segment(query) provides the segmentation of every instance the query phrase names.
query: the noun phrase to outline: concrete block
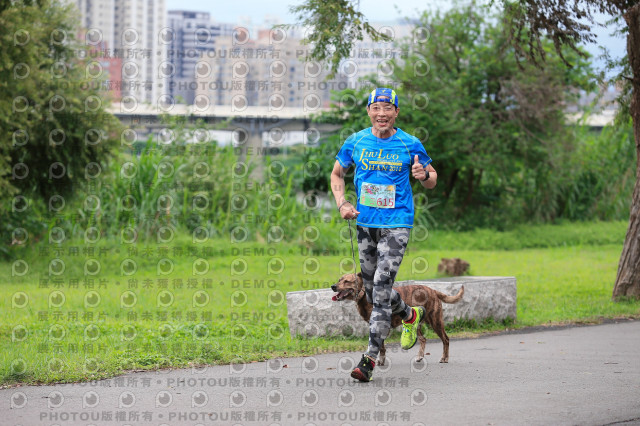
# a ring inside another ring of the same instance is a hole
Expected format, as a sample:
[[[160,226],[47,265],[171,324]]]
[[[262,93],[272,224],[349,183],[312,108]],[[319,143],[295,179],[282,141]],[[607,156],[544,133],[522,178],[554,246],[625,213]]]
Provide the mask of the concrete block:
[[[489,318],[500,320],[508,318],[516,319],[517,290],[515,277],[482,277],[464,276],[426,280],[397,281],[394,286],[413,285],[425,285],[446,294],[452,295],[457,293],[462,284],[466,288],[462,300],[455,304],[443,304],[444,323],[450,323],[457,319],[473,319],[480,321]],[[335,292],[328,288],[324,289],[292,292],[286,293],[289,325],[291,337],[298,335],[309,337],[324,336],[367,336],[369,331],[369,326],[358,314],[355,302],[351,301],[336,302],[331,299]]]

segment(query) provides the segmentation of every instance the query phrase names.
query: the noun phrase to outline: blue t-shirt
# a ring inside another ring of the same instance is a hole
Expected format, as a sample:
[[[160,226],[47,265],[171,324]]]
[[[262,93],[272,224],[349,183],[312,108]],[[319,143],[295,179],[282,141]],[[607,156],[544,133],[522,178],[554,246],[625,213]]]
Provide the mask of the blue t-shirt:
[[[406,133],[399,128],[393,136],[383,139],[373,136],[371,127],[349,136],[335,157],[342,167],[346,168],[355,165],[354,181],[358,198],[357,209],[360,213],[357,219],[357,224],[364,227],[381,228],[412,228],[414,217],[413,196],[410,181],[411,169],[416,153],[421,163],[425,167],[432,162],[419,139]]]

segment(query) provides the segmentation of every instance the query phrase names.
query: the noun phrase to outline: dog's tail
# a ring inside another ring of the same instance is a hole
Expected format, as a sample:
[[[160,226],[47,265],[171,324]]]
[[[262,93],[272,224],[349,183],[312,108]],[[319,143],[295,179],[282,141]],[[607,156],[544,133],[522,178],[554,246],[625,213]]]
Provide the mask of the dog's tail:
[[[461,300],[464,294],[464,286],[462,286],[459,291],[456,295],[452,296],[447,295],[438,291],[436,291],[436,293],[438,297],[441,301],[445,303],[452,304],[456,303],[460,300]]]

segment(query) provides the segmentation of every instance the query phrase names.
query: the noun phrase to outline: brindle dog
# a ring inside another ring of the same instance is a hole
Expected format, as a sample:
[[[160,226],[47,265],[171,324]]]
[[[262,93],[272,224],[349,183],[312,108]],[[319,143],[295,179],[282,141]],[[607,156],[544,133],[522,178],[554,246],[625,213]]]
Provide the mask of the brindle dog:
[[[455,296],[449,296],[421,284],[393,287],[400,295],[403,301],[410,306],[423,306],[426,313],[418,330],[418,340],[421,346],[415,361],[420,362],[424,357],[426,341],[421,328],[423,323],[427,322],[443,342],[443,354],[439,363],[447,363],[449,356],[449,338],[445,331],[443,319],[442,302],[453,304],[462,299],[464,292],[464,285]],[[337,294],[331,299],[335,301],[352,300],[356,301],[358,312],[368,324],[373,307],[366,299],[361,273],[356,274],[344,274],[337,283],[330,287]],[[380,349],[377,364],[384,365],[386,350],[383,343]],[[403,323],[399,315],[393,314],[391,318],[391,327],[395,328]]]

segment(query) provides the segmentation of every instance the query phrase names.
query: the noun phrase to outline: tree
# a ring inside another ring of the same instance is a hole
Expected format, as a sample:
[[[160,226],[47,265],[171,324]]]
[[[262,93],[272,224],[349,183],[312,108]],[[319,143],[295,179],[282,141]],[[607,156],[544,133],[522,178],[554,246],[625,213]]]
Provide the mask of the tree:
[[[78,34],[77,19],[70,4],[64,6],[54,0],[24,1],[0,1],[0,108],[0,231],[6,232],[23,225],[36,206],[44,210],[52,196],[66,197],[72,195],[87,182],[87,175],[97,177],[116,139],[119,121],[105,110],[109,102],[100,90],[103,78],[100,74],[100,65],[89,53],[88,48],[76,39]],[[25,200],[30,200],[31,210]]]
[[[562,0],[521,0],[517,2],[502,0],[511,26],[512,43],[523,58],[536,62],[546,60],[538,42],[545,35],[552,39],[558,52],[563,45],[575,49],[580,42],[594,42],[595,38],[590,25],[584,24],[585,20],[593,24],[593,13],[597,12],[613,17],[622,17],[626,23],[627,41],[627,68],[632,75],[620,75],[631,88],[628,109],[632,119],[636,151],[636,182],[632,197],[629,224],[618,268],[616,280],[613,291],[613,298],[628,297],[640,298],[640,4],[635,0],[611,0],[607,1],[585,0],[573,2]],[[528,34],[531,42],[524,42],[523,35]]]
[[[574,1],[562,0],[500,0],[506,13],[505,18],[508,25],[511,43],[515,49],[515,54],[518,59],[536,64],[543,64],[548,54],[541,40],[547,38],[553,41],[557,54],[564,58],[567,65],[571,65],[564,52],[568,48],[580,54],[578,47],[581,42],[595,42],[595,37],[592,30],[594,13],[601,13],[613,18],[622,17],[626,25],[627,45],[626,70],[630,70],[630,75],[621,75],[622,79],[629,88],[629,99],[628,110],[631,116],[636,147],[636,181],[631,202],[629,225],[623,248],[613,292],[614,300],[624,296],[640,298],[640,4],[635,0],[578,0]],[[346,57],[344,50],[335,48],[334,42],[327,34],[325,22],[334,22],[344,26],[344,0],[327,0],[321,3],[308,0],[304,3],[308,18],[305,23],[317,37],[315,43],[331,51],[331,62],[336,69],[341,60]],[[326,18],[329,13],[332,19]],[[333,45],[333,50],[327,47]]]
[[[561,210],[567,182],[573,183],[572,168],[566,167],[567,159],[576,149],[577,141],[570,136],[571,129],[565,126],[564,107],[578,90],[592,90],[590,67],[573,52],[565,52],[577,64],[571,68],[565,67],[550,43],[546,42],[549,57],[545,68],[537,68],[530,64],[518,65],[503,30],[500,16],[486,8],[469,4],[445,12],[423,13],[416,24],[419,28],[428,28],[431,34],[430,43],[402,43],[396,51],[403,52],[403,60],[391,63],[392,79],[402,93],[400,127],[421,139],[431,154],[436,153],[439,185],[429,193],[430,206],[438,205],[437,209],[422,207],[415,219],[463,229],[485,226],[501,229],[525,219],[550,220],[563,214]],[[369,121],[365,111],[366,89],[337,94],[335,109],[323,119],[343,126],[344,131],[368,127]],[[308,158],[330,169],[321,175],[326,179],[332,166],[331,156],[324,153]],[[308,187],[319,187],[316,176]],[[359,100],[355,102],[340,102],[341,98]],[[533,182],[547,189],[540,192]]]
[[[350,0],[307,0],[303,4],[290,8],[291,13],[296,15],[302,27],[308,27],[313,30],[307,32],[304,42],[313,46],[308,58],[322,62],[329,61],[331,70],[327,78],[333,78],[339,67],[341,60],[349,55],[351,47],[356,40],[363,40],[363,31],[374,41],[389,40],[389,36],[379,32],[368,23],[363,15]],[[280,27],[287,29],[295,25],[280,25]]]

